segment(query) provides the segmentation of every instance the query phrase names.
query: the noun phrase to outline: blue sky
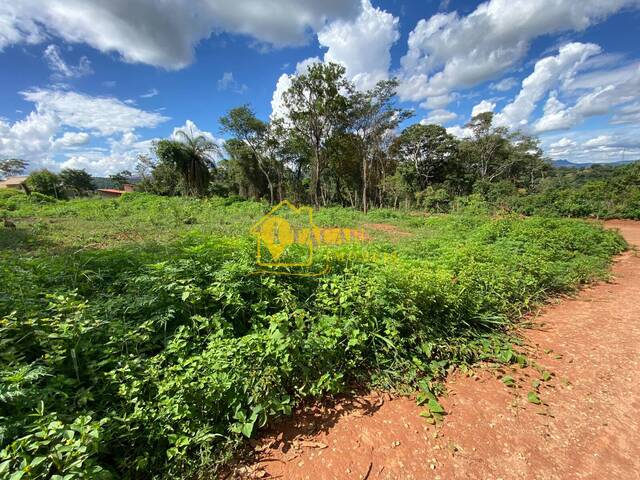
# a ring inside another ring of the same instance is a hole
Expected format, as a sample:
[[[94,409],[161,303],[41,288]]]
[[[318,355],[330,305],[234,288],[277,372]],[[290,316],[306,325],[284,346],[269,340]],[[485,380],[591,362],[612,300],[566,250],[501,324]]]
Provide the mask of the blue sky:
[[[397,77],[400,81],[399,96],[404,107],[416,109],[413,121],[441,123],[457,136],[467,135],[464,126],[474,111],[494,110],[497,123],[538,135],[550,158],[603,162],[640,157],[640,0],[492,0],[483,3],[459,0],[386,1],[366,0],[236,0],[232,3],[219,0],[132,0],[24,0],[0,6],[0,157],[19,157],[30,161],[30,168],[82,168],[99,176],[134,167],[136,154],[148,151],[152,139],[172,136],[177,128],[190,128],[222,141],[217,119],[231,108],[248,102],[262,119],[286,114],[278,99],[294,74],[302,72],[311,61],[336,61],[345,65],[349,76],[359,88],[368,88],[381,78]]]

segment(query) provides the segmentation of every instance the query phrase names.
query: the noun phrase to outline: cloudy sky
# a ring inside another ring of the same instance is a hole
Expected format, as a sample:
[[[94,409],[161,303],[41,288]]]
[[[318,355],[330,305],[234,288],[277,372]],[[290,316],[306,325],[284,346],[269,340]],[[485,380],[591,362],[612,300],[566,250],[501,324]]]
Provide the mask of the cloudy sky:
[[[399,96],[404,107],[415,109],[414,121],[442,124],[459,137],[465,135],[464,125],[474,113],[494,110],[497,123],[538,135],[549,157],[582,162],[640,158],[640,0],[492,0],[483,3],[461,0],[163,0],[0,0],[0,157],[21,157],[31,162],[31,168],[83,168],[95,175],[105,175],[134,166],[136,153],[147,151],[153,138],[166,137],[184,126],[220,139],[218,120],[229,108],[249,102],[263,120],[280,110],[280,96],[296,73],[314,60],[340,62],[358,88],[367,88],[382,78],[397,77],[400,82]]]

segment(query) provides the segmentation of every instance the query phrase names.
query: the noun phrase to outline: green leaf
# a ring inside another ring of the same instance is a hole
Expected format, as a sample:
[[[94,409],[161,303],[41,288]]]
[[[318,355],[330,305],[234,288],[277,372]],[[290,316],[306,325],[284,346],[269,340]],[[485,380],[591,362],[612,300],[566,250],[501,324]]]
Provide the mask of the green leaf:
[[[0,474],[2,474],[7,473],[11,464],[11,460],[7,460],[1,463],[0,464]]]
[[[550,380],[551,378],[551,374],[547,371],[546,370],[542,372],[542,380],[546,382]]]
[[[536,393],[532,391],[530,391],[529,393],[528,391],[527,399],[530,403],[538,405],[542,403],[540,399]]]
[[[501,378],[502,383],[509,387],[515,387],[516,385],[515,381],[512,376],[506,375]]]
[[[241,432],[245,437],[250,438],[253,432],[254,425],[255,423],[255,418],[253,421],[245,423],[242,426]]]
[[[428,405],[429,409],[432,413],[436,413],[440,414],[445,413],[445,411],[443,407],[442,407],[440,403],[433,399],[428,400]]]
[[[502,350],[498,356],[498,359],[503,363],[510,363],[510,362],[514,356],[513,351],[509,350]]]
[[[30,464],[31,467],[34,467],[46,460],[46,457],[42,456],[38,456],[33,459]],[[1,471],[2,471],[1,467],[0,470]]]
[[[175,447],[172,447],[168,449],[166,453],[169,460],[170,459],[171,459],[178,454],[179,450]]]
[[[10,480],[19,480],[24,476],[25,472],[24,470],[18,470],[13,473],[9,479]]]

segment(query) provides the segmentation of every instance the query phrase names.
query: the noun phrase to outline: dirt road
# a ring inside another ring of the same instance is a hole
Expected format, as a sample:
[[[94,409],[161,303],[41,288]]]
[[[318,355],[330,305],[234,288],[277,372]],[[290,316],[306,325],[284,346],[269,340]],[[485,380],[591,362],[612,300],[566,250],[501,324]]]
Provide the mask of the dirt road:
[[[279,425],[272,435],[261,440],[258,446],[259,461],[248,468],[250,475],[262,478],[305,479],[537,479],[640,479],[640,256],[628,251],[615,261],[612,283],[601,283],[584,290],[574,298],[561,300],[545,308],[536,319],[541,328],[525,331],[524,335],[534,348],[533,357],[555,376],[540,387],[541,406],[526,401],[532,382],[541,375],[533,369],[515,371],[518,388],[507,388],[493,371],[479,369],[473,377],[454,375],[447,383],[449,394],[442,401],[449,415],[440,427],[429,426],[419,415],[421,408],[408,398],[389,399],[374,394],[343,401],[335,405],[312,408]],[[640,246],[640,222],[612,221],[607,226],[620,229],[629,243]]]

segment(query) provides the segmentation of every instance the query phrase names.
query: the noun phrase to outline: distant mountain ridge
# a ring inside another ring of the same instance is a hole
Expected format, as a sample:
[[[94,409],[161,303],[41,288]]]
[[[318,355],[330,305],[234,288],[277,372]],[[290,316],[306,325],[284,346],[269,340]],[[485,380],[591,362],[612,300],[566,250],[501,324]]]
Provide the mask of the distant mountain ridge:
[[[639,160],[628,160],[603,163],[605,162],[595,163],[575,163],[564,159],[552,161],[552,165],[557,168],[588,168],[594,165],[613,166],[623,165],[633,163]]]

